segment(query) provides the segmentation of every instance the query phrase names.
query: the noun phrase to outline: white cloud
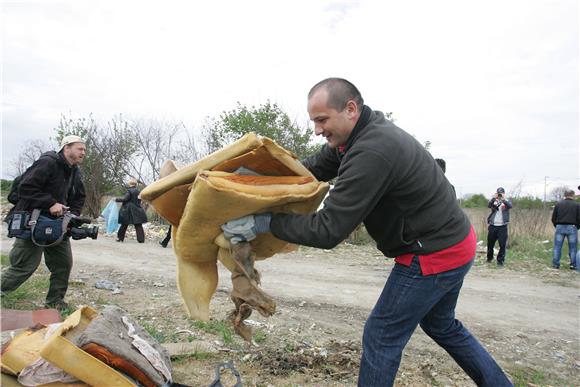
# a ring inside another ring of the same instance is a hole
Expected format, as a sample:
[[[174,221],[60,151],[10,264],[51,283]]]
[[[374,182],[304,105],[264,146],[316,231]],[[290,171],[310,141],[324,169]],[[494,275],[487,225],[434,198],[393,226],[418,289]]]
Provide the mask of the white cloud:
[[[235,107],[235,103],[260,104],[268,99],[279,103],[298,122],[306,122],[306,94],[311,85],[328,76],[342,76],[356,83],[370,107],[393,112],[398,124],[422,141],[431,140],[433,155],[447,159],[450,179],[464,192],[491,192],[497,186],[528,179],[530,190],[547,175],[559,176],[571,185],[580,183],[578,148],[578,3],[572,0],[490,1],[483,3],[459,1],[304,1],[282,2],[260,1],[60,1],[12,1],[2,3],[2,36],[3,176],[9,175],[9,161],[15,157],[18,146],[27,139],[49,137],[61,113],[86,114],[93,112],[97,119],[106,120],[118,112],[134,117],[149,116],[180,119],[199,127],[205,118]]]

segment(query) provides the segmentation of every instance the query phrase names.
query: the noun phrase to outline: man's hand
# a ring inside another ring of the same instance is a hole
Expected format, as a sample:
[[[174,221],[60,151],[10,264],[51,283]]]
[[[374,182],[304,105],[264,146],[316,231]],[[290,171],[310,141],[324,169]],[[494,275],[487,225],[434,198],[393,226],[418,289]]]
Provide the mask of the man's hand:
[[[66,210],[70,209],[69,208],[60,203],[56,203],[48,209],[51,215],[56,216],[62,216]]]
[[[233,244],[245,241],[250,241],[256,238],[257,234],[271,231],[270,230],[271,213],[265,213],[263,214],[253,215],[249,215],[236,219],[231,220],[221,226],[221,227],[224,232],[224,236]]]

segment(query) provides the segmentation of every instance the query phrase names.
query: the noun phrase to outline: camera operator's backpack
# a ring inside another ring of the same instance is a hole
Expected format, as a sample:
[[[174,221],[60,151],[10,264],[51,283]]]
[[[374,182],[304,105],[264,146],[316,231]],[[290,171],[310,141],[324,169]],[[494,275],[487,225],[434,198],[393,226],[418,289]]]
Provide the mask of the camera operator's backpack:
[[[31,169],[34,165],[34,163],[27,168],[25,172],[18,176],[13,180],[12,185],[7,197],[8,201],[15,206],[19,200],[19,196],[18,192],[19,186],[23,178],[29,173]],[[55,160],[59,159],[57,152],[53,151],[49,151],[42,154],[39,158],[45,157],[49,157]]]

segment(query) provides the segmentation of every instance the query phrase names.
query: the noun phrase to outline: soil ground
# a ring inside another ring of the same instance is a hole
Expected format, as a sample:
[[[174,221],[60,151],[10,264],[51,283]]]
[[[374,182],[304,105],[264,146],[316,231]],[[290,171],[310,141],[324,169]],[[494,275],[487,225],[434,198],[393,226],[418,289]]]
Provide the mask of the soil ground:
[[[268,319],[255,313],[249,318],[254,327],[255,344],[249,345],[222,326],[233,306],[229,298],[231,283],[227,270],[220,266],[218,288],[211,305],[212,325],[196,323],[186,317],[175,281],[176,264],[171,245],[164,250],[155,239],[139,245],[133,238],[118,244],[112,236],[100,235],[98,240],[73,241],[74,265],[67,301],[75,306],[90,305],[98,309],[105,304],[116,304],[125,309],[162,342],[175,351],[177,346],[182,354],[173,357],[174,378],[177,382],[194,386],[208,386],[213,381],[216,365],[232,359],[246,386],[288,386],[292,385],[343,386],[356,385],[363,326],[393,266],[393,261],[382,256],[374,247],[343,244],[332,250],[319,250],[301,247],[297,252],[282,254],[255,264],[262,275],[262,288],[277,300],[277,313]],[[509,253],[504,269],[485,263],[481,255],[466,278],[457,308],[457,316],[479,339],[514,381],[520,385],[580,385],[580,299],[578,273],[565,269],[515,270],[510,268]],[[472,382],[448,355],[418,328],[406,348],[396,382],[397,386],[474,386]],[[95,282],[104,278],[120,285],[121,294],[114,294],[109,290],[95,288]],[[8,254],[12,242],[2,230],[2,254]],[[224,375],[223,385],[233,385],[233,376]],[[46,275],[45,268],[37,275]]]

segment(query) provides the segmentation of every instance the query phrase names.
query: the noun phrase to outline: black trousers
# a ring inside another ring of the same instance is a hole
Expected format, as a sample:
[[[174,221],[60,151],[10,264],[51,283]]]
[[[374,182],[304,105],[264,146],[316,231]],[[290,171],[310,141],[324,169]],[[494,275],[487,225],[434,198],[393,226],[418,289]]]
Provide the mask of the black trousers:
[[[172,227],[170,224],[166,235],[164,239],[160,242],[162,246],[166,247],[168,244],[171,238]]]
[[[142,224],[134,224],[136,232],[137,240],[140,243],[144,243],[145,235],[144,237],[144,232]],[[118,240],[123,241],[125,237],[126,232],[129,225],[127,224],[122,224],[119,229],[117,235]]]
[[[508,229],[507,225],[501,226],[497,226],[489,225],[488,228],[487,251],[487,261],[493,260],[495,242],[499,242],[499,251],[497,257],[498,263],[503,263],[505,259],[506,252],[506,248],[508,236]]]

